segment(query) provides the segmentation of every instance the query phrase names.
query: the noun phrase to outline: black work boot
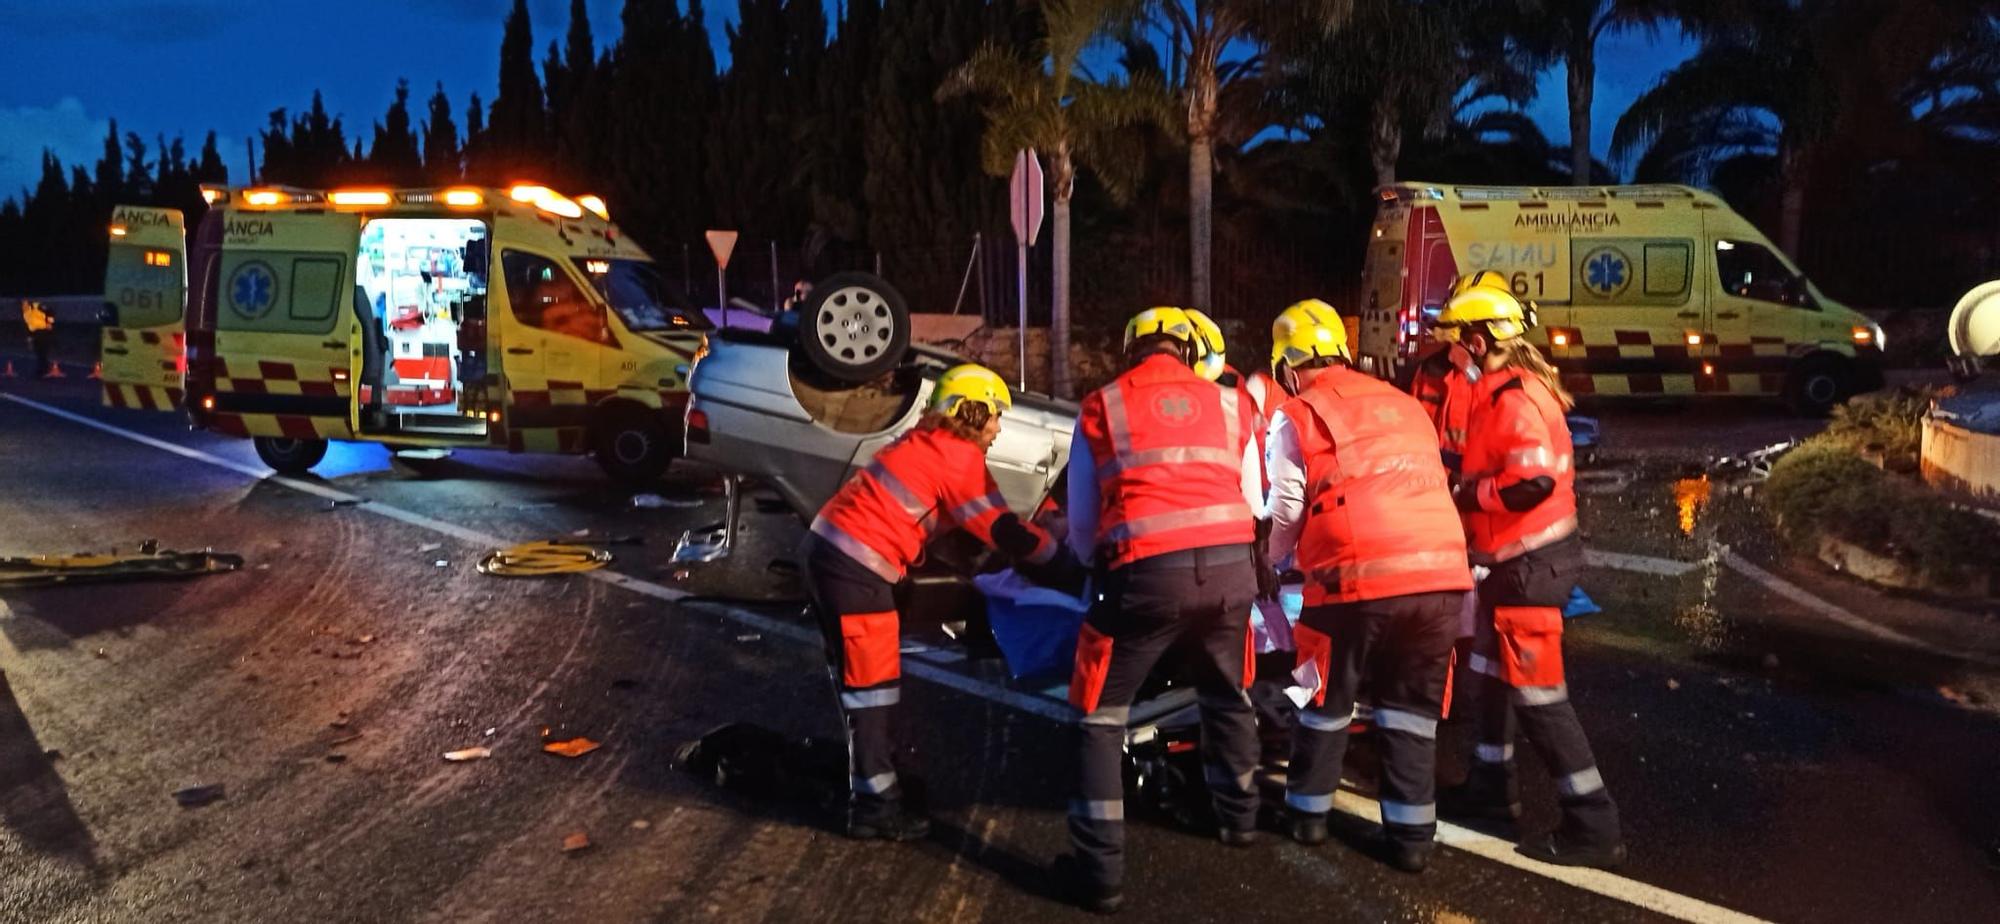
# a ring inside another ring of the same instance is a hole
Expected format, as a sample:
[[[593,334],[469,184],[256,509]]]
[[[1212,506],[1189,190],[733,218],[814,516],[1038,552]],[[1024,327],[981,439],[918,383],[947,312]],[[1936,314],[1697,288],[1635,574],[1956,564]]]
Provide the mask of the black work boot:
[[[1510,821],[1518,819],[1521,813],[1517,784],[1510,768],[1494,767],[1475,763],[1463,784],[1445,788],[1439,792],[1438,804],[1440,812],[1446,816],[1471,820]]]
[[[1621,866],[1627,858],[1627,849],[1621,840],[1606,844],[1594,844],[1569,836],[1560,829],[1553,833],[1523,842],[1517,849],[1520,854],[1547,863],[1566,866],[1585,867],[1609,870]]]
[[[1327,841],[1329,834],[1328,820],[1326,813],[1310,813],[1293,810],[1288,812],[1288,826],[1290,835],[1295,842],[1308,846],[1315,846]]]
[[[907,810],[899,801],[872,805],[850,804],[847,815],[846,832],[849,837],[859,840],[885,840],[895,842],[915,840],[927,837],[931,824],[925,816]]]
[[[1082,864],[1074,854],[1067,853],[1058,856],[1052,866],[1052,875],[1063,899],[1094,913],[1105,915],[1116,914],[1123,906],[1122,886],[1099,882],[1085,872]]]
[[[1437,849],[1435,841],[1412,841],[1385,836],[1376,842],[1374,851],[1379,858],[1394,868],[1407,873],[1422,873]]]

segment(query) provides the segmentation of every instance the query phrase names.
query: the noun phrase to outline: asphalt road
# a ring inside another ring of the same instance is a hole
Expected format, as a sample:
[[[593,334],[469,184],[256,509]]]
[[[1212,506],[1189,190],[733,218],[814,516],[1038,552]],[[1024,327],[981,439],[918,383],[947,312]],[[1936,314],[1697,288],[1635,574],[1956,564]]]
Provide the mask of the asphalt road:
[[[675,748],[726,722],[752,721],[793,737],[836,735],[831,698],[784,559],[799,535],[791,516],[749,504],[744,548],[728,562],[682,568],[667,561],[675,535],[719,516],[714,475],[678,464],[658,492],[678,506],[637,510],[585,460],[464,453],[431,478],[395,469],[379,447],[338,447],[314,480],[258,479],[249,444],[188,432],[167,416],[97,409],[87,381],[0,383],[0,390],[191,451],[194,459],[0,397],[0,555],[135,547],[140,540],[242,553],[245,571],[190,581],[0,592],[0,921],[417,920],[1082,920],[1046,895],[1045,862],[1062,848],[1067,736],[1039,691],[1011,688],[992,662],[959,661],[934,629],[916,631],[929,678],[908,683],[908,724],[939,827],[927,842],[855,846],[811,798],[746,795],[671,769]],[[1499,862],[1505,848],[1467,836],[1419,878],[1393,872],[1337,843],[1311,850],[1274,839],[1240,852],[1158,820],[1134,821],[1127,917],[1173,920],[1370,921],[1728,920],[1728,911],[1783,921],[1980,920],[2000,906],[2000,733],[1990,667],[1937,652],[2000,656],[1990,618],[1967,612],[1940,630],[1934,613],[1821,577],[1804,586],[1862,616],[1939,643],[1929,652],[1881,642],[1712,566],[1674,577],[1594,570],[1586,584],[1608,611],[1571,625],[1571,685],[1627,824],[1633,859],[1619,878],[1581,878]],[[642,536],[644,546],[617,548],[616,577],[501,580],[472,569],[491,541],[575,536]],[[1593,546],[1668,558],[1698,558],[1695,540],[1661,523],[1666,487],[1641,471],[1624,490],[1589,502]],[[1528,830],[1552,825],[1551,794],[1530,764]],[[1447,724],[1445,775],[1460,773],[1472,728]],[[603,746],[576,760],[541,753],[542,743],[581,735]],[[183,809],[172,793],[210,783],[226,787],[219,802]],[[448,764],[445,751],[488,746],[491,759]],[[580,832],[592,846],[566,854],[564,838]],[[1709,530],[1733,530],[1721,501]],[[1366,747],[1351,775],[1366,788]]]

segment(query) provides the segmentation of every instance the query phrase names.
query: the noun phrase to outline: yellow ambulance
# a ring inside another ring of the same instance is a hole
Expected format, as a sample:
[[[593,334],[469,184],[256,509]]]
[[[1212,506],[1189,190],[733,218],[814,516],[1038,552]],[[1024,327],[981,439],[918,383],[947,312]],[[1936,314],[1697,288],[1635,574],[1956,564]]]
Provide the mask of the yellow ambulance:
[[[305,190],[292,188],[203,189],[211,207],[185,248],[179,235],[181,216],[170,210],[119,207],[114,213],[106,281],[104,402],[112,406],[168,409],[181,402],[197,428],[253,439],[260,458],[280,472],[303,473],[322,460],[330,440],[378,441],[419,459],[462,447],[592,455],[616,479],[642,482],[658,476],[677,451],[689,369],[704,346],[708,320],[663,279],[651,259],[610,222],[605,204],[594,195],[570,198],[539,184],[503,188]]]
[[[1360,364],[1367,370],[1402,382],[1409,375],[1428,327],[1458,275],[1485,269],[1501,273],[1517,295],[1538,305],[1539,325],[1530,335],[1562,371],[1566,387],[1581,396],[1781,395],[1803,413],[1822,413],[1852,394],[1880,387],[1883,334],[1871,319],[1827,297],[1753,226],[1710,192],[1670,185],[1594,187],[1479,187],[1405,183],[1382,188],[1368,243],[1359,324]]]

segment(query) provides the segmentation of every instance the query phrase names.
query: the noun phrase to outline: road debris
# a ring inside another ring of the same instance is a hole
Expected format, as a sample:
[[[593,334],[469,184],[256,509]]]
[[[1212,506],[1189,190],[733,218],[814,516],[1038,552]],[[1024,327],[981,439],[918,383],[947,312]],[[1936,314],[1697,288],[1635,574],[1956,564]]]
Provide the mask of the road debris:
[[[642,831],[647,830],[651,827],[651,823],[644,819],[638,819],[631,822],[631,829]]]
[[[1681,684],[1677,679],[1671,678],[1667,678],[1666,685],[1669,690],[1677,690],[1681,688]]]
[[[540,577],[578,573],[600,569],[613,561],[611,552],[579,544],[541,541],[525,543],[490,553],[477,564],[477,571],[482,574],[505,577]]]
[[[0,588],[26,587],[163,578],[183,578],[241,570],[244,562],[241,556],[205,549],[199,552],[154,551],[123,555],[87,553],[0,558]]]
[[[418,547],[417,552],[420,554],[427,554],[442,550],[442,543],[428,543]]]
[[[736,636],[736,641],[740,643],[747,643],[761,641],[763,637],[761,633],[744,633]]]
[[[346,755],[339,753],[329,753],[324,756],[324,762],[331,764],[343,764],[347,759]]]
[[[491,749],[484,747],[475,747],[447,752],[443,755],[445,760],[449,762],[464,762],[487,759],[491,757]]]
[[[1971,697],[1967,694],[1949,686],[1938,686],[1937,691],[1942,698],[1952,703],[1963,706],[1971,704]]]
[[[600,743],[590,740],[586,736],[559,742],[551,742],[545,745],[543,750],[548,753],[555,754],[572,759],[581,757],[601,747]]]
[[[363,500],[356,498],[350,498],[348,499],[338,499],[329,501],[325,509],[330,510],[355,507],[361,504]]]
[[[637,495],[632,498],[632,506],[637,509],[689,509],[701,506],[701,501],[696,499],[668,498],[658,494],[645,493]]]
[[[579,831],[565,836],[562,842],[562,851],[567,854],[572,854],[589,849],[593,844],[586,833]]]
[[[362,733],[357,731],[353,733],[336,738],[327,743],[327,747],[339,747],[357,741],[363,737]]]
[[[173,793],[173,797],[182,808],[198,808],[223,799],[225,795],[225,788],[223,784],[213,784],[185,788]]]

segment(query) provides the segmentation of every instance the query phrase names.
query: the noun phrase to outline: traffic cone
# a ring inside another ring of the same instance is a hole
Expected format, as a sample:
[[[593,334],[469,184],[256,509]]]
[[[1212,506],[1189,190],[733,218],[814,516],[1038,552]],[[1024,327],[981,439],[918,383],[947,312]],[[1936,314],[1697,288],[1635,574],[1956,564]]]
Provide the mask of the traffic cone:
[[[45,378],[58,379],[67,377],[61,371],[59,362],[52,361],[50,364],[50,370]]]
[[[102,361],[97,361],[87,378],[93,380],[102,380]]]
[[[7,360],[4,365],[4,369],[0,371],[0,378],[17,378],[11,360]]]

